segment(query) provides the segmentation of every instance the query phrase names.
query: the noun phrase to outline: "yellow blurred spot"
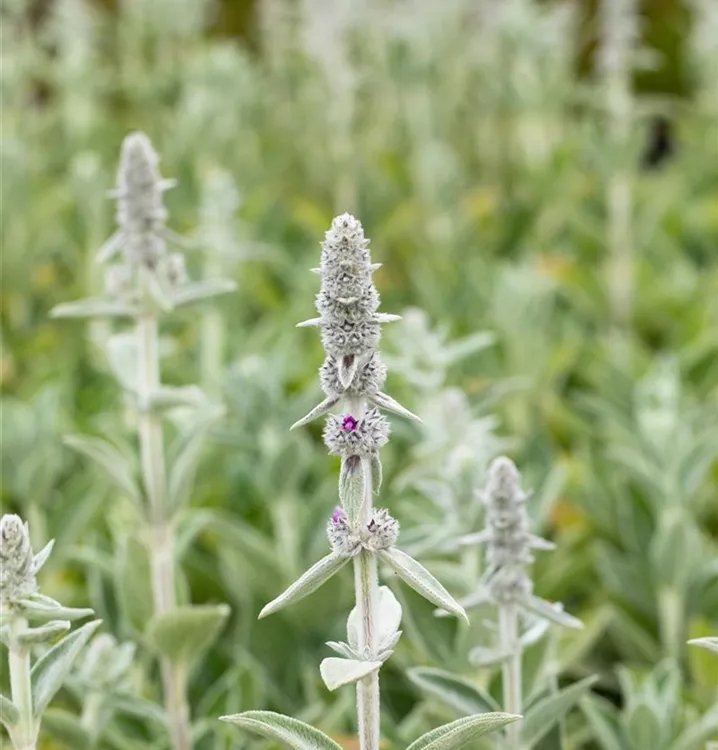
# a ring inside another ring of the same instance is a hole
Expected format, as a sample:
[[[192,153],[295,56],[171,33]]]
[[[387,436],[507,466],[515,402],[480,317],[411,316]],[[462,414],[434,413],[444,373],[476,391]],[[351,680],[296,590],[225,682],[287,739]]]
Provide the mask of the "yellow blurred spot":
[[[551,514],[551,523],[558,531],[575,530],[584,527],[585,523],[585,519],[583,513],[574,505],[564,499],[559,499],[554,505]]]
[[[2,355],[0,358],[0,386],[6,388],[10,386],[14,380],[16,375],[16,370],[14,360],[11,355]]]
[[[468,194],[464,200],[463,205],[463,209],[466,215],[475,219],[482,220],[486,218],[496,211],[498,200],[498,195],[496,190],[488,187],[483,187],[475,190]]]
[[[32,283],[35,290],[40,291],[45,291],[56,285],[57,281],[57,274],[55,265],[51,262],[46,262],[34,268],[31,275]]]
[[[538,260],[538,269],[541,274],[550,278],[560,280],[564,279],[570,274],[573,269],[573,263],[564,257],[557,255],[541,254]]]

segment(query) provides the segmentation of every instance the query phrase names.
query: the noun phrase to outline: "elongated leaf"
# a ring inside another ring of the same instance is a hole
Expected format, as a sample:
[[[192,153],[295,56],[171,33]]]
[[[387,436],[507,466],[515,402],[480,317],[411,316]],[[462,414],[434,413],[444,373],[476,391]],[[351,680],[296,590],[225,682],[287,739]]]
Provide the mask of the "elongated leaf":
[[[482,735],[492,732],[520,719],[518,715],[497,712],[465,717],[451,723],[442,726],[427,733],[412,743],[406,750],[461,750]]]
[[[99,438],[78,435],[76,436],[65,436],[62,441],[68,446],[89,457],[98,463],[121,490],[137,503],[141,502],[141,495],[140,490],[134,478],[132,469],[127,459],[117,448],[106,441]]]
[[[33,571],[36,575],[42,567],[43,567],[50,555],[54,546],[54,540],[50,540],[33,558]]]
[[[598,676],[590,676],[534,703],[528,710],[522,723],[521,730],[522,743],[526,748],[530,748],[540,741],[551,729],[581,698],[597,680]]]
[[[489,694],[481,690],[469,681],[442,669],[430,667],[421,667],[408,670],[408,675],[411,681],[424,692],[449,706],[463,716],[487,713],[498,710],[499,706]]]
[[[356,456],[351,456],[342,459],[339,481],[339,495],[340,501],[350,523],[355,523],[359,517],[365,500],[364,491],[364,473],[360,458]]]
[[[325,644],[346,659],[358,659],[359,655],[347,644],[343,642],[329,641]]]
[[[671,746],[671,750],[699,750],[707,740],[711,740],[718,736],[718,705],[714,705],[701,717],[684,730],[674,742]],[[710,750],[710,746],[706,746],[706,750]]]
[[[474,647],[469,653],[469,660],[472,665],[484,667],[498,664],[503,662],[510,657],[511,653],[508,651],[504,651],[483,647]]]
[[[136,308],[123,302],[98,298],[89,298],[72,302],[59,304],[52,309],[50,314],[54,318],[82,318],[105,317],[131,317],[137,314]]]
[[[376,642],[380,650],[386,648],[397,632],[401,623],[402,609],[400,604],[391,590],[388,586],[379,586],[375,619],[376,633]],[[353,649],[358,648],[360,624],[358,610],[354,606],[347,620],[347,636],[349,644]]]
[[[303,417],[290,426],[290,430],[293,430],[308,423],[321,416],[329,412],[339,401],[339,396],[335,397],[328,397],[326,398]]]
[[[403,406],[392,397],[385,393],[380,392],[369,397],[375,406],[403,417],[421,423],[421,418],[414,414]]]
[[[296,719],[272,712],[264,711],[248,711],[240,714],[220,717],[222,721],[228,722],[266,738],[282,742],[293,750],[342,750],[341,746],[321,731]]]
[[[17,723],[19,719],[19,711],[11,700],[0,694],[0,722],[8,728]]]
[[[32,668],[31,677],[34,714],[36,718],[41,717],[45,709],[62,685],[74,661],[101,623],[101,620],[95,620],[81,627],[69,634],[41,657]]]
[[[385,562],[412,588],[425,598],[439,607],[450,612],[468,623],[468,618],[464,610],[437,580],[434,576],[419,563],[408,555],[397,548],[379,551],[380,558]]]
[[[195,385],[180,387],[171,387],[165,386],[160,388],[153,393],[150,399],[150,408],[160,410],[168,409],[179,406],[186,406],[198,409],[206,407],[210,402],[209,398],[205,392],[199,387]]]
[[[661,718],[644,700],[636,703],[630,707],[624,719],[624,725],[632,746],[638,748],[659,748],[663,743],[664,730]]]
[[[178,607],[164,613],[155,615],[148,624],[147,636],[156,650],[175,664],[187,664],[213,642],[224,625],[230,613],[230,607],[223,605],[186,606]]]
[[[583,622],[565,612],[561,605],[553,604],[533,595],[528,595],[521,602],[528,610],[539,616],[557,624],[574,629],[579,629],[583,628]]]
[[[237,287],[236,283],[229,279],[209,279],[201,281],[186,284],[175,292],[172,301],[175,307],[181,307],[195,302],[202,301],[227,293],[235,291]]]
[[[332,691],[342,686],[356,682],[379,669],[382,665],[382,661],[365,661],[333,657],[323,659],[320,665],[320,673],[327,688]]]
[[[332,553],[318,561],[287,589],[279,596],[265,606],[259,614],[260,619],[302,599],[316,590],[346,565],[352,557]]]
[[[698,638],[689,640],[688,643],[690,645],[696,646],[718,653],[718,637],[706,637],[702,638]]]
[[[619,721],[618,712],[614,706],[604,699],[599,699],[594,695],[583,697],[580,702],[581,709],[585,715],[591,727],[593,735],[603,750],[627,750],[628,746],[623,736]]]
[[[60,603],[46,596],[39,594],[35,594],[18,602],[24,617],[32,622],[49,622],[55,620],[76,620],[93,615],[93,610],[89,608],[70,608],[62,606]]]
[[[29,646],[41,643],[47,643],[70,630],[72,624],[67,620],[53,620],[42,626],[34,628],[28,628],[16,635],[18,641],[25,646]]]

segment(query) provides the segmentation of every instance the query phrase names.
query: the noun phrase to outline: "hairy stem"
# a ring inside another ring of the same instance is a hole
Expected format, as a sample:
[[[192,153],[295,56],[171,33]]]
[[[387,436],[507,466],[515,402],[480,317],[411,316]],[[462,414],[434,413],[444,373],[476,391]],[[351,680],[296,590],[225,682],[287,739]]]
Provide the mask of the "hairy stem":
[[[500,604],[499,609],[499,625],[501,644],[501,651],[509,653],[509,658],[502,663],[503,710],[512,714],[521,714],[522,706],[522,653],[519,635],[518,610],[514,604]],[[508,725],[506,730],[507,750],[520,750],[520,723],[516,722]]]
[[[376,557],[364,549],[354,560],[356,604],[360,616],[359,651],[367,658],[374,658],[376,649],[375,634],[376,609],[378,598],[378,578]],[[380,703],[378,670],[357,683],[357,709],[360,750],[378,750],[380,739]],[[362,458],[362,468],[364,479],[364,504],[362,518],[362,523],[369,523],[372,511],[372,480],[371,459]]]
[[[11,737],[15,750],[35,750],[38,731],[38,725],[34,719],[31,683],[30,657],[29,650],[18,643],[16,635],[27,628],[27,620],[19,617],[14,619],[9,628],[9,669],[12,701],[19,712],[19,720],[12,730]]]
[[[150,526],[150,553],[152,573],[154,614],[162,614],[176,608],[176,593],[174,577],[174,544],[173,531],[168,505],[163,432],[161,418],[148,407],[152,395],[160,386],[159,352],[158,347],[159,340],[157,318],[154,313],[144,312],[137,320],[137,334],[140,346],[140,356],[138,388],[142,408],[139,418],[139,435],[142,473],[149,506]],[[186,677],[170,660],[162,659],[162,670],[165,706],[168,716],[173,750],[192,750],[189,713],[186,695]]]

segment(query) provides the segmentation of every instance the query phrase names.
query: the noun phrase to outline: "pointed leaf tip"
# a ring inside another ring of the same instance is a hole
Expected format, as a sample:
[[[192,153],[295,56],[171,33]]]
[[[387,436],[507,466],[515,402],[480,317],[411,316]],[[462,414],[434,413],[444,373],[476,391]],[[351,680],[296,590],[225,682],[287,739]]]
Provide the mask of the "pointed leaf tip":
[[[425,734],[410,745],[406,750],[461,750],[466,747],[477,738],[485,734],[492,732],[520,719],[520,715],[496,712],[476,715],[462,718],[432,730]]]
[[[323,660],[320,665],[320,674],[328,690],[333,691],[342,686],[356,682],[378,670],[382,666],[382,661],[366,661],[346,658],[328,657]]]
[[[296,719],[276,713],[267,711],[249,711],[238,714],[219,717],[221,721],[228,722],[266,738],[282,742],[293,750],[342,750],[341,746],[321,731]]]

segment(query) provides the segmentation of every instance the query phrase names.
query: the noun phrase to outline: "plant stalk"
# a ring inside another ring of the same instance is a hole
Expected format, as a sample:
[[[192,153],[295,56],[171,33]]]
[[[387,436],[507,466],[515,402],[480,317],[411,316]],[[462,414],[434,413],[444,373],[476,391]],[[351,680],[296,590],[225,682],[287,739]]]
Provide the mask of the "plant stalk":
[[[373,659],[376,651],[375,635],[376,609],[378,598],[378,578],[376,557],[365,549],[354,560],[356,604],[360,616],[359,649],[364,657]],[[380,703],[378,670],[357,683],[357,709],[359,742],[360,750],[379,750],[380,736]],[[373,493],[371,459],[362,457],[362,468],[364,479],[364,503],[361,523],[368,524],[372,513],[372,497]]]
[[[174,545],[173,530],[168,505],[163,431],[161,418],[149,408],[151,396],[160,386],[159,347],[158,323],[156,313],[144,310],[137,320],[137,332],[140,348],[138,388],[141,406],[138,425],[142,473],[149,507],[150,527],[150,554],[152,574],[154,614],[164,614],[177,606],[174,573]],[[169,726],[173,750],[192,750],[189,710],[186,694],[187,684],[186,675],[168,659],[162,659],[161,665],[164,693],[164,701],[169,720]]]
[[[18,643],[16,635],[27,628],[27,620],[19,617],[14,619],[10,626],[9,667],[12,701],[18,710],[19,714],[19,722],[13,727],[11,738],[16,750],[36,750],[36,744],[38,728],[33,715],[33,707],[31,681],[30,658],[29,650]]]
[[[504,661],[502,665],[503,710],[512,714],[521,714],[522,708],[522,651],[519,636],[518,610],[515,604],[499,604],[499,626],[501,646],[501,651],[510,654],[509,658]],[[520,721],[508,725],[506,729],[506,744],[507,750],[520,750]]]

